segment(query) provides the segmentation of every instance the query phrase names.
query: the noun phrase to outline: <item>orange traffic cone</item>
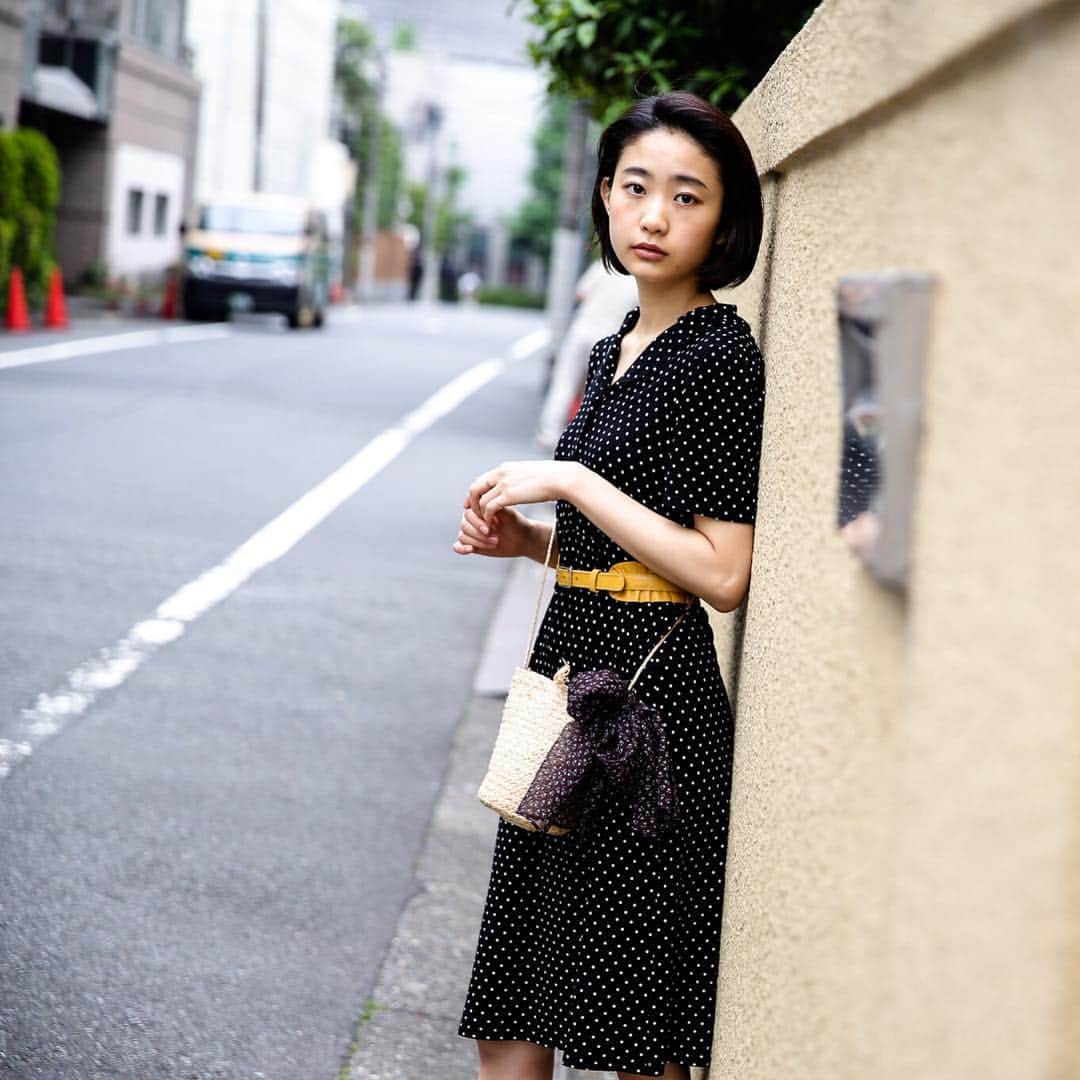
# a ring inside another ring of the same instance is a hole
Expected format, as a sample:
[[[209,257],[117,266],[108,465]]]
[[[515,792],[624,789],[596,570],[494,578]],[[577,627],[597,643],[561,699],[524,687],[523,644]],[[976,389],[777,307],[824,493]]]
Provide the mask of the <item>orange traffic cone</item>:
[[[30,330],[30,326],[21,267],[15,266],[10,270],[8,300],[6,320],[6,328],[11,331],[21,332]]]
[[[179,305],[179,288],[177,275],[170,271],[166,273],[162,306],[160,312],[160,317],[167,319],[174,319],[178,317]]]
[[[49,287],[45,306],[44,325],[50,328],[67,328],[69,324],[66,309],[62,280],[59,267],[54,264],[51,271]]]

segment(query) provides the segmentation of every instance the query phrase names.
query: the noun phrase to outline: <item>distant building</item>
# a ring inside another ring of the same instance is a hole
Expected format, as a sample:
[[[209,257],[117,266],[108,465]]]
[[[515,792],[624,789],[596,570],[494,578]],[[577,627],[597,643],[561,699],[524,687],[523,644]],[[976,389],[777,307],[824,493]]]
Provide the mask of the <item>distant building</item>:
[[[0,0],[0,110],[4,127],[25,126],[40,129],[56,146],[64,174],[57,214],[55,245],[64,278],[73,281],[91,264],[104,263],[111,274],[161,270],[180,256],[178,223],[190,198],[200,90],[184,40],[185,0]]]
[[[508,15],[505,0],[478,0],[467,5],[439,3],[431,0],[342,0],[340,13],[371,25],[387,55],[387,89],[383,108],[402,133],[406,175],[413,182],[427,181],[432,136],[424,121],[429,103],[438,106],[441,115],[436,152],[440,167],[461,164],[466,174],[458,199],[459,208],[472,214],[475,232],[452,256],[457,270],[477,269],[488,283],[516,280],[540,290],[543,269],[532,260],[516,264],[509,249],[506,222],[530,193],[529,174],[533,164],[532,134],[540,118],[546,96],[543,79],[525,50],[531,28],[522,15]],[[389,50],[399,27],[407,24],[415,30],[415,51]]]
[[[194,69],[204,87],[195,188],[197,197],[227,190],[260,190],[279,194],[310,195],[319,183],[315,172],[322,145],[330,136],[337,0],[228,0],[188,0],[188,34],[194,57]]]
[[[195,200],[231,191],[256,191],[309,197],[326,213],[334,260],[339,274],[345,214],[355,175],[344,146],[330,134],[338,0],[187,0],[187,27],[195,72],[203,86],[194,189]]]
[[[34,0],[0,0],[0,121],[5,127],[30,126],[43,131],[58,148],[64,182],[57,212],[56,249],[65,279],[72,282],[91,264],[102,262],[111,275],[161,271],[182,256],[179,223],[197,197],[226,190],[258,190],[310,197],[326,210],[332,238],[340,245],[345,201],[354,176],[344,148],[330,134],[337,0]]]

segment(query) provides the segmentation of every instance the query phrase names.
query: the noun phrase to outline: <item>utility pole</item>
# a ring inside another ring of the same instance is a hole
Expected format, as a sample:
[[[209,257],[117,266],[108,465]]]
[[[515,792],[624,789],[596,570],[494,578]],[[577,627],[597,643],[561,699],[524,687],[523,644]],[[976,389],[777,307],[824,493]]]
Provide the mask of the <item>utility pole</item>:
[[[264,183],[263,159],[265,108],[268,0],[257,0],[256,19],[256,81],[254,161],[253,190],[262,192]]]
[[[377,70],[374,105],[369,114],[374,119],[368,136],[368,173],[366,180],[361,242],[359,293],[361,300],[369,301],[375,299],[375,262],[379,204],[382,134],[382,101],[386,77],[385,61],[381,52],[377,52],[374,60]]]
[[[435,237],[438,203],[440,196],[440,170],[438,156],[438,141],[443,109],[433,101],[427,104],[426,124],[429,141],[429,166],[422,232],[423,258],[423,271],[419,299],[426,302],[433,302],[438,299],[440,270],[438,257],[435,247]]]

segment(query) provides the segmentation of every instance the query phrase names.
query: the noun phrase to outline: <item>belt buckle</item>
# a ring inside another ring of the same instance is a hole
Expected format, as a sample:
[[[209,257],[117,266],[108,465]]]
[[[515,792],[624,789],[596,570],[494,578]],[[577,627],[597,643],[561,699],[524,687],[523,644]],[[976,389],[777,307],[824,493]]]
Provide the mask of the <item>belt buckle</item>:
[[[588,576],[588,580],[583,583],[585,587],[594,592],[598,590],[597,582],[599,573],[602,572],[597,568],[592,568],[594,569],[583,571]]]

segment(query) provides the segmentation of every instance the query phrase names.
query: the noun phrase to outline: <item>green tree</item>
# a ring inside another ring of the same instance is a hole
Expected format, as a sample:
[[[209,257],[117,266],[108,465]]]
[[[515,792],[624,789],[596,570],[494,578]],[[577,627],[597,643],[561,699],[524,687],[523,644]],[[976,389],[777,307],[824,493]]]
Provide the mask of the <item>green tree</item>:
[[[592,117],[605,125],[640,96],[681,88],[692,92],[733,113],[818,6],[817,0],[653,0],[531,0],[533,9],[527,17],[542,33],[527,45],[535,64],[547,66],[549,92],[589,100]]]
[[[390,228],[397,224],[399,197],[404,181],[404,163],[400,136],[396,127],[386,116],[381,116],[380,178],[378,206],[378,225],[380,229]]]
[[[396,222],[396,209],[401,181],[402,159],[399,136],[395,126],[378,108],[378,87],[372,76],[379,64],[378,44],[373,30],[366,24],[352,18],[343,18],[338,20],[334,72],[336,85],[342,107],[342,130],[343,138],[357,164],[357,176],[353,201],[356,220],[362,221],[367,188],[372,179],[372,132],[377,130],[381,141],[379,166],[378,223],[380,228],[390,227]]]
[[[458,163],[447,166],[445,191],[436,208],[434,250],[441,254],[453,248],[466,234],[472,223],[472,216],[456,207],[457,197],[466,172]],[[409,201],[408,221],[418,229],[423,230],[429,188],[426,182],[410,182],[407,186]]]
[[[546,260],[550,258],[552,237],[556,227],[563,160],[563,145],[566,133],[569,101],[563,94],[548,95],[541,120],[533,136],[533,163],[529,175],[531,192],[519,207],[509,225],[510,240],[516,250],[530,251]]]
[[[459,193],[467,172],[461,165],[454,163],[447,166],[445,192],[436,210],[435,249],[440,252],[445,252],[454,248],[465,237],[472,221],[471,214],[458,208],[457,203]]]

